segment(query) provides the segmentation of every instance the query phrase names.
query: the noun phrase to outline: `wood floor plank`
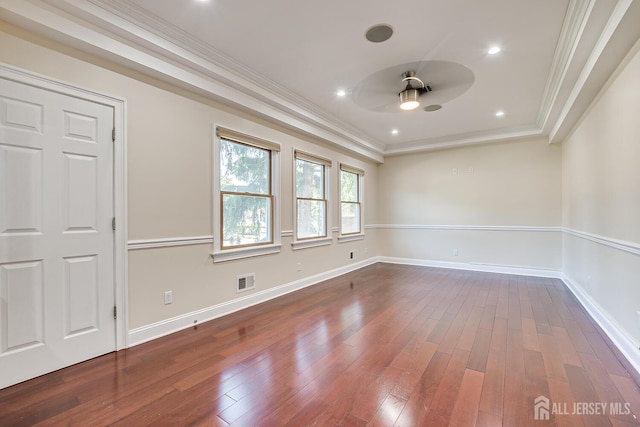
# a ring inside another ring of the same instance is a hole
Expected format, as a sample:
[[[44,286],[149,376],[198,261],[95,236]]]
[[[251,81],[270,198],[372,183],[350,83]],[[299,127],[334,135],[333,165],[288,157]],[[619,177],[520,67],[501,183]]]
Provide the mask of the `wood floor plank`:
[[[492,331],[491,338],[490,349],[492,350],[505,352],[507,348],[508,319],[505,319],[496,317],[494,323]]]
[[[504,389],[505,361],[506,356],[504,351],[491,350],[488,356],[487,363],[479,407],[481,411],[497,416],[501,421],[503,413]]]
[[[468,360],[467,367],[480,372],[485,372],[486,368],[486,364],[491,342],[491,331],[484,329],[478,329],[475,340]]]
[[[390,393],[384,401],[383,401],[375,415],[373,417],[368,425],[375,426],[392,426],[397,420],[405,405],[407,400],[401,397],[396,396]]]
[[[467,426],[472,427],[476,424],[480,399],[484,378],[484,374],[470,369],[466,369],[453,408],[451,416],[449,420],[449,425],[454,426]]]
[[[502,427],[503,425],[502,418],[494,414],[485,412],[479,409],[478,413],[475,426],[478,427]]]
[[[623,376],[623,377],[628,375],[626,370],[609,347],[602,335],[596,331],[594,326],[592,324],[592,331],[586,332],[584,334],[594,351],[594,352],[603,363],[609,373],[614,375]]]
[[[600,402],[591,380],[583,368],[571,365],[565,365],[567,375],[570,387],[577,403],[589,403]],[[610,423],[607,416],[598,414],[590,414],[588,415],[583,415],[582,419],[585,426],[602,426],[609,425]]]
[[[535,405],[535,399],[541,396],[550,396],[550,391],[546,374],[543,358],[540,352],[524,349],[526,386],[525,386],[527,401],[529,425],[534,425],[537,421],[533,409]]]
[[[636,374],[561,281],[554,279],[378,263],[247,309],[132,348],[106,355],[0,391],[0,425],[22,426],[41,425],[268,426],[339,425],[345,426],[500,425],[508,426],[541,425],[639,425],[640,397]],[[533,401],[541,394],[554,402],[571,405],[583,402],[615,402],[622,411],[628,405],[631,412],[593,415],[553,414],[547,423],[533,419]]]
[[[630,411],[630,415],[637,423],[640,418],[640,386],[634,382],[631,378],[625,376],[611,375],[611,379],[622,396],[624,403],[628,404],[628,408]],[[622,409],[627,409],[627,405]]]
[[[582,367],[582,362],[575,347],[574,346],[565,328],[563,327],[552,326],[552,332],[554,337],[560,348],[564,363],[569,364],[576,366]]]
[[[508,296],[508,329],[521,330],[522,328],[521,324],[522,320],[520,305],[520,295],[521,289],[518,285],[518,277],[510,277],[509,281]]]
[[[560,347],[552,335],[543,334],[539,334],[539,340],[541,349],[548,378],[562,379],[566,380],[567,376],[563,359]]]
[[[614,382],[598,358],[590,354],[580,354],[581,359],[586,372],[588,372],[589,377],[600,402],[607,402],[611,405],[615,405],[617,410],[618,407],[625,409],[620,411],[614,410],[608,412],[610,421],[619,421],[623,423],[630,423],[633,425],[638,425],[638,420],[633,417],[633,413],[629,414],[626,413],[626,403],[628,403],[622,395]],[[633,396],[633,392],[629,395]]]
[[[495,310],[495,317],[497,318],[508,319],[509,295],[509,276],[505,275],[501,275],[496,279],[499,284],[498,301]]]
[[[470,351],[472,350],[481,317],[484,310],[484,306],[478,306],[474,305],[467,319],[462,332],[459,337],[456,347],[462,350]]]
[[[523,340],[524,348],[529,350],[536,351],[541,351],[538,337],[538,333],[536,327],[536,323],[534,319],[527,318],[522,320],[523,331]]]
[[[482,317],[479,326],[480,329],[492,330],[495,322],[497,318],[506,319],[506,317],[501,317],[497,315],[497,306],[490,305],[486,305],[484,308]]]
[[[574,347],[578,353],[594,354],[593,349],[586,338],[583,332],[575,321],[570,319],[564,319],[565,328]]]
[[[384,401],[391,394],[405,401],[409,398],[402,395],[398,395],[393,393],[399,379],[406,372],[394,367],[390,366],[367,387],[363,387],[358,389],[351,405],[349,413],[356,416],[361,419],[367,420],[371,420]]]
[[[526,381],[524,358],[524,353],[521,330],[515,329],[508,329],[504,389],[503,412],[503,418],[505,425],[514,426],[526,425],[528,422],[528,415],[530,410],[525,387]]]
[[[328,404],[321,400],[314,399],[302,408],[299,412],[284,425],[291,426],[302,426],[311,424],[318,416],[326,411]]]
[[[548,378],[549,390],[549,394],[545,396],[550,399],[550,403],[558,406],[555,406],[561,410],[557,414],[551,411],[550,416],[550,420],[555,422],[560,427],[574,427],[585,426],[580,416],[571,416],[570,414],[573,410],[576,400],[573,394],[571,387],[568,382],[560,379]]]
[[[451,355],[444,353],[436,352],[415,386],[400,415],[394,425],[402,426],[411,425],[424,425],[423,421],[426,415],[425,408],[429,408],[439,386],[445,374]]]
[[[470,353],[462,350],[455,350],[452,355],[443,377],[438,386],[434,395],[433,400],[429,406],[431,410],[426,414],[425,425],[435,425],[443,420],[449,420],[453,409],[452,402],[454,403],[461,386],[468,361]]]

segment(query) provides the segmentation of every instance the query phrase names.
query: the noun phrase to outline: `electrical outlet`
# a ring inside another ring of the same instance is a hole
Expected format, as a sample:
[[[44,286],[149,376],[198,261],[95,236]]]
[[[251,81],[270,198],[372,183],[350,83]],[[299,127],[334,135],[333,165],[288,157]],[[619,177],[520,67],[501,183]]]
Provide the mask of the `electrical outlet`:
[[[172,304],[173,300],[172,293],[172,291],[165,291],[164,294],[164,303],[165,305]]]
[[[301,272],[302,270],[302,264],[303,263],[299,262],[297,264],[297,272]]]
[[[453,249],[453,256],[458,256],[459,254],[459,253],[458,249]]]

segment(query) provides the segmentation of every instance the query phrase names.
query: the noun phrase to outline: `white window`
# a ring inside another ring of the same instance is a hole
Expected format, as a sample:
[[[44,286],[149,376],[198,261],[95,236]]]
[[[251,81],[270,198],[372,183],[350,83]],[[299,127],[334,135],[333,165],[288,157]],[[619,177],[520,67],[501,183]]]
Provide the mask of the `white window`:
[[[331,160],[296,150],[294,154],[294,160],[295,204],[294,208],[295,216],[295,233],[293,249],[329,244],[332,242],[329,234],[330,226],[328,216],[328,170],[331,166]]]
[[[279,145],[274,143],[224,128],[218,127],[214,141],[214,261],[221,261],[278,252],[280,248],[279,212],[277,202],[277,179],[279,171]]]
[[[362,219],[362,205],[363,183],[364,171],[341,163],[340,168],[340,233],[342,237],[362,238],[363,234]]]

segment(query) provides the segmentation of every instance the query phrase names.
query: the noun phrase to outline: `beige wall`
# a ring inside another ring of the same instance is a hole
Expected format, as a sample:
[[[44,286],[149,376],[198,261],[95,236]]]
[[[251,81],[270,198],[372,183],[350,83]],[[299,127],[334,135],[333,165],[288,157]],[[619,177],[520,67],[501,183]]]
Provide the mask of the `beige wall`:
[[[128,240],[196,237],[212,235],[212,132],[214,124],[230,128],[279,143],[281,147],[281,194],[282,231],[293,230],[292,192],[293,148],[298,148],[333,160],[331,194],[333,201],[330,212],[333,228],[338,226],[337,184],[338,162],[344,162],[365,170],[365,203],[376,206],[377,169],[375,164],[333,149],[329,145],[303,137],[154,80],[7,25],[0,23],[0,61],[84,88],[127,100]],[[376,254],[375,230],[367,230],[366,240],[342,243],[336,241],[330,246],[292,251],[290,237],[283,237],[281,254],[213,264],[210,255],[212,244],[135,250],[129,251],[128,289],[129,293],[129,328],[133,329],[223,303],[251,293],[235,294],[235,282],[237,274],[256,273],[256,293],[294,281],[350,265]],[[173,305],[163,305],[163,292],[173,290]],[[365,209],[365,225],[374,222],[375,209]],[[356,260],[349,260],[349,251],[356,251]]]
[[[426,260],[487,264],[557,270],[561,270],[561,233],[557,231],[543,231],[538,228],[555,228],[561,226],[561,148],[539,139],[504,144],[494,144],[390,157],[379,167],[379,221],[383,224],[381,254],[385,256]],[[511,227],[534,227],[531,231],[512,231]],[[437,226],[462,226],[463,230],[453,230]],[[498,230],[478,230],[472,228],[489,226]],[[459,256],[453,256],[453,249],[458,249]]]
[[[640,169],[637,164],[640,154],[640,56],[636,53],[561,148],[547,144],[544,140],[530,140],[390,157],[380,166],[319,143],[123,68],[0,23],[0,61],[82,87],[127,100],[129,240],[208,236],[212,234],[212,124],[220,124],[282,144],[282,231],[292,230],[292,159],[294,146],[334,160],[332,196],[337,197],[336,163],[342,161],[365,169],[365,224],[380,224],[367,230],[366,240],[292,252],[289,237],[283,237],[281,254],[215,264],[210,260],[210,244],[129,251],[129,328],[136,328],[236,299],[235,275],[256,272],[257,292],[348,265],[348,252],[356,250],[356,261],[377,255],[400,258],[560,270],[581,287],[624,332],[640,342],[636,310],[640,310],[640,265],[638,255],[572,235],[543,230],[561,226],[638,246],[640,241]],[[174,290],[174,305],[162,305],[162,292]],[[331,208],[332,225],[337,227],[337,204]],[[508,227],[533,229],[514,230]]]
[[[598,242],[590,240],[584,235],[566,235],[564,245],[564,274],[585,292],[606,316],[630,338],[635,341],[635,351],[640,340],[640,304],[640,136],[640,42],[638,42],[609,84],[602,92],[571,136],[563,144],[563,225],[569,229],[599,237]],[[610,246],[622,242],[627,251]]]

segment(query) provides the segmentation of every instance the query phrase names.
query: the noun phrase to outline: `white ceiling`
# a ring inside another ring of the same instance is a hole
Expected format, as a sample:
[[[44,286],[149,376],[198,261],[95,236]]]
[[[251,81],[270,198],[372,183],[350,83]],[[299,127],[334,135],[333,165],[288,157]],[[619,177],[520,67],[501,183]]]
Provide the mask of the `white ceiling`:
[[[552,143],[563,139],[640,34],[640,8],[637,0],[406,0],[399,2],[376,0],[326,0],[314,2],[287,0],[45,0],[0,0],[0,18],[6,20],[222,102],[264,117],[381,162],[384,155],[532,136],[547,136]],[[448,83],[456,77],[451,73],[420,74],[434,90],[421,96],[422,106],[440,102],[444,108],[431,113],[419,109],[405,113],[393,104],[402,88],[401,74],[369,88],[391,99],[392,106],[381,113],[361,106],[358,90],[386,69],[401,70],[404,65],[424,61],[448,61],[467,68],[473,75],[473,84],[455,99],[442,98]],[[395,30],[387,42],[370,43],[364,33],[374,25],[385,23]],[[496,45],[503,50],[492,56],[486,51]],[[335,95],[340,88],[348,93],[342,98]],[[505,112],[503,117],[495,117],[498,110]]]

